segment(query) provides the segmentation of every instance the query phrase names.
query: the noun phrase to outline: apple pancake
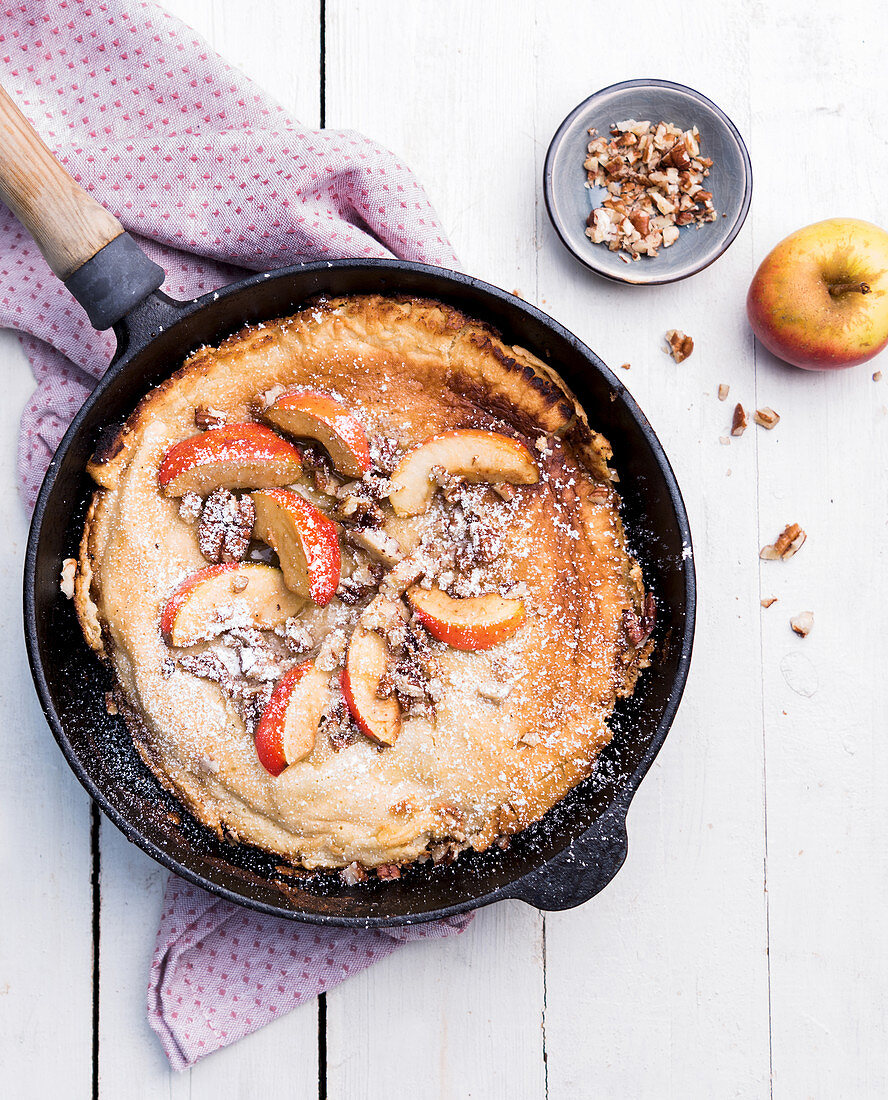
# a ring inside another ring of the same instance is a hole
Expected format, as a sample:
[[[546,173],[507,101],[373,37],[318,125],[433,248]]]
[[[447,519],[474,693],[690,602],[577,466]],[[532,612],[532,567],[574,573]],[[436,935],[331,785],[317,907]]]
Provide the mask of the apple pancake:
[[[88,468],[97,485],[85,529],[73,588],[86,641],[114,667],[122,709],[142,759],[206,826],[305,868],[340,868],[351,882],[375,868],[381,877],[396,877],[401,864],[487,848],[537,820],[595,767],[616,698],[631,691],[652,649],[653,601],[626,546],[607,440],[590,429],[586,416],[557,374],[523,348],[506,346],[495,331],[438,301],[377,296],[319,300],[289,317],[247,327],[218,346],[197,350],[170,379],[147,394],[115,438],[96,453]]]

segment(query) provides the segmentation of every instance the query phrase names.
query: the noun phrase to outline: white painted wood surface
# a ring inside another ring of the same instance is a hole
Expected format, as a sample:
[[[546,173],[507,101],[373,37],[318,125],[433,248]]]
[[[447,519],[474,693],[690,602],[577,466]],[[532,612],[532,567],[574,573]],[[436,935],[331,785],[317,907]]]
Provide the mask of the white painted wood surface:
[[[219,1097],[441,1098],[882,1097],[888,1094],[886,903],[888,648],[880,621],[886,602],[888,395],[866,367],[827,377],[791,371],[754,346],[742,316],[745,290],[757,261],[786,231],[828,215],[849,214],[884,222],[886,72],[883,9],[873,0],[831,10],[796,0],[772,6],[749,0],[665,10],[649,0],[624,3],[617,19],[603,4],[521,0],[265,0],[173,0],[168,6],[311,126],[325,104],[327,125],[361,128],[405,157],[426,185],[466,269],[522,294],[567,324],[613,365],[633,364],[623,379],[651,419],[675,466],[692,517],[700,590],[697,651],[686,697],[668,742],[631,808],[629,860],[610,888],[579,911],[545,916],[514,902],[480,914],[470,932],[456,940],[409,946],[331,993],[181,1075],[172,1074],[144,1018],[144,993],[164,874],[105,822],[100,828],[99,1062],[93,1072],[93,919],[88,802],[52,742],[30,687],[19,631],[19,582],[26,525],[15,491],[15,430],[31,381],[14,337],[0,333],[7,389],[2,408],[2,494],[8,539],[0,551],[7,626],[2,639],[4,736],[0,742],[0,867],[5,885],[0,941],[0,1093],[14,1097]],[[697,86],[724,107],[747,137],[757,178],[753,208],[743,234],[717,266],[675,287],[633,291],[596,281],[564,252],[547,223],[538,185],[547,142],[564,115],[596,87],[648,72]],[[734,400],[777,408],[781,424],[720,445]],[[808,544],[790,563],[759,563],[757,549],[793,520],[808,529]],[[661,334],[674,326],[695,335],[695,355],[678,367],[660,351]],[[788,616],[805,608],[815,612],[815,630],[803,641],[789,631]],[[728,403],[715,399],[719,382],[732,385]],[[759,597],[774,594],[780,601],[762,611]],[[846,181],[842,165],[866,164]],[[633,33],[657,45],[635,50]],[[321,15],[326,82],[321,88]]]

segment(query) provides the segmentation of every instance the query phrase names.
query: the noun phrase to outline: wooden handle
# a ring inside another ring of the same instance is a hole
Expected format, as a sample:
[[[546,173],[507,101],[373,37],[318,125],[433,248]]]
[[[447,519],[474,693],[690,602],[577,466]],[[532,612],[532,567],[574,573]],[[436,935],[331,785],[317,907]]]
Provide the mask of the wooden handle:
[[[102,248],[125,231],[120,222],[81,188],[55,158],[4,89],[0,86],[0,196],[33,237],[54,273],[62,280],[67,279]]]

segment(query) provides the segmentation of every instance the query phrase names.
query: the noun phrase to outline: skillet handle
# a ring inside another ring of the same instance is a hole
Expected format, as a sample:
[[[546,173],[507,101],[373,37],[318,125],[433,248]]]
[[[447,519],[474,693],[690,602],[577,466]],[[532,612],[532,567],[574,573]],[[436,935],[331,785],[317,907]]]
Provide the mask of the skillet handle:
[[[108,328],[163,281],[164,271],[142,252],[117,219],[86,192],[58,162],[8,94],[0,86],[0,197],[33,237],[53,272],[62,280],[85,308],[95,328]]]
[[[521,900],[541,910],[553,911],[573,908],[587,901],[604,889],[617,873],[625,860],[629,848],[625,821],[628,805],[620,803],[611,808],[590,828],[542,868],[530,873],[511,885],[501,896]]]

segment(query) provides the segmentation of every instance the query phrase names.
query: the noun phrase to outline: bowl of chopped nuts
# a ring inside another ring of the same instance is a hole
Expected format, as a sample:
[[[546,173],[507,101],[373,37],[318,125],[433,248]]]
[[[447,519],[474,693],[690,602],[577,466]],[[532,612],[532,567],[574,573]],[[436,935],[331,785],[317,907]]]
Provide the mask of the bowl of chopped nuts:
[[[637,285],[656,285],[684,279],[707,267],[726,251],[743,226],[752,198],[752,172],[748,151],[736,126],[714,102],[689,87],[661,79],[636,79],[609,86],[590,96],[567,116],[550,143],[544,167],[544,195],[550,219],[563,244],[586,266],[607,279]]]

